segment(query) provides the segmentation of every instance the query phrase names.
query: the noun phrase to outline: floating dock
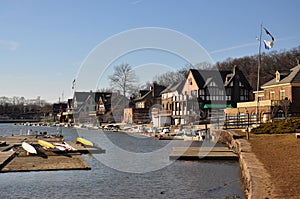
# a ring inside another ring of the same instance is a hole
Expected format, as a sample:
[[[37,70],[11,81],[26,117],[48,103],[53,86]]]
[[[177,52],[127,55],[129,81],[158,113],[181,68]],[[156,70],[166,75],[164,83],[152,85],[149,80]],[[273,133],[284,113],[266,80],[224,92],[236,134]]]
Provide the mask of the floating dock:
[[[214,147],[210,148],[206,147],[173,147],[173,149],[169,157],[172,160],[222,160],[238,160],[238,155],[231,150],[225,147]]]
[[[0,172],[14,172],[37,171],[62,170],[90,170],[91,168],[84,160],[81,156],[81,154],[94,153],[105,153],[105,150],[95,147],[91,147],[87,148],[83,145],[72,142],[66,142],[77,150],[71,151],[61,151],[57,149],[47,149],[43,147],[38,144],[37,140],[41,139],[51,143],[63,143],[63,137],[53,136],[0,136],[1,145],[0,148]],[[29,154],[22,148],[21,143],[25,141],[35,147],[37,154]]]
[[[6,151],[8,152],[0,152],[0,169],[1,169],[14,158],[15,152],[11,151]]]

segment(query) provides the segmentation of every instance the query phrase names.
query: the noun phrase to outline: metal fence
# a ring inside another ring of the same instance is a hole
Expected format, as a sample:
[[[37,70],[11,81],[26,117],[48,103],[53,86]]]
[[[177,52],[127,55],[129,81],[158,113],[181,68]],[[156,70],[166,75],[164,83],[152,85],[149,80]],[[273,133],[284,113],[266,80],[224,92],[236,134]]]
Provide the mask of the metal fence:
[[[227,115],[226,113],[225,117],[224,126],[225,129],[242,128],[246,128],[252,125],[252,124],[256,124],[260,122],[257,119],[257,115],[255,114],[245,114]]]

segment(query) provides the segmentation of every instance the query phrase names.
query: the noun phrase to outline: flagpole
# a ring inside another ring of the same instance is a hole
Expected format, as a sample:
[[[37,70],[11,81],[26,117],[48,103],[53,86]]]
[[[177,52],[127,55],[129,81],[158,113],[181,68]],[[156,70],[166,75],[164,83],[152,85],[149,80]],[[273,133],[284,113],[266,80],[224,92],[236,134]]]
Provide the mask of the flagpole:
[[[260,31],[259,46],[258,60],[258,64],[257,79],[257,88],[256,103],[256,112],[257,122],[260,121],[259,112],[259,91],[260,79],[260,75],[261,59],[261,48],[262,32],[262,24],[261,22]]]

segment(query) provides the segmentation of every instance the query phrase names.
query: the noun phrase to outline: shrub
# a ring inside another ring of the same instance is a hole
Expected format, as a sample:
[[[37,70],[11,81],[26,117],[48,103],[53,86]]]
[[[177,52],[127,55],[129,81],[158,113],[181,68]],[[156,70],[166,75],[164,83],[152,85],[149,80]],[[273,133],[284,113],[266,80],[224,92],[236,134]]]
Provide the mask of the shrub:
[[[294,133],[297,128],[300,128],[300,119],[290,118],[292,119],[277,121],[261,124],[259,127],[252,129],[251,133],[252,132],[255,134],[281,134],[290,133]]]

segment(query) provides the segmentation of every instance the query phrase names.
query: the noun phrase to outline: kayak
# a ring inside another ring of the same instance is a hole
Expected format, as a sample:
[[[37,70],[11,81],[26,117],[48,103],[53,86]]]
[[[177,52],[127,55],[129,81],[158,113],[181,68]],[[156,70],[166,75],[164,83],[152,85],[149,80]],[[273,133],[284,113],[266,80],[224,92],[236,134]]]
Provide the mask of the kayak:
[[[53,149],[56,147],[54,145],[46,141],[42,140],[38,140],[38,144],[42,145],[41,146]]]
[[[75,151],[77,150],[68,144],[64,142],[65,143],[53,143],[54,146],[58,149],[62,151]]]
[[[93,146],[94,144],[90,141],[86,139],[79,137],[77,138],[77,142],[87,146]]]

